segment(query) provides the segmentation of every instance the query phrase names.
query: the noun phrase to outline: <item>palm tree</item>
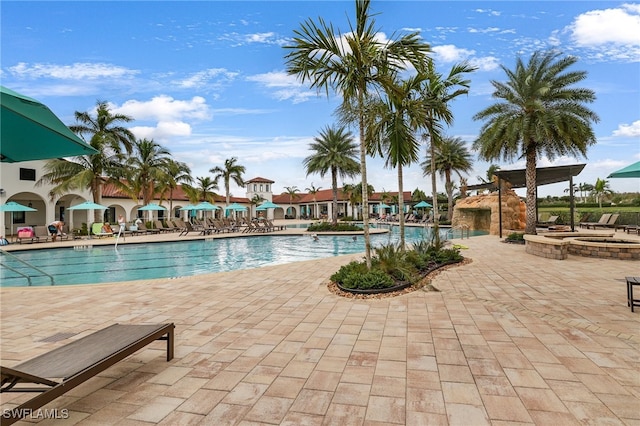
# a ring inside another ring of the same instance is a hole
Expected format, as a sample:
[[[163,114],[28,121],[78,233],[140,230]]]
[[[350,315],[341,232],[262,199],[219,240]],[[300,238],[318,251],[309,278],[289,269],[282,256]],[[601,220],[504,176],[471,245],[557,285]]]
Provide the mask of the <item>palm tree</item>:
[[[560,58],[560,53],[551,51],[536,51],[526,64],[518,57],[514,71],[501,66],[507,75],[507,83],[492,81],[494,88],[493,97],[499,99],[498,103],[489,106],[474,116],[475,120],[487,120],[474,144],[481,158],[488,160],[498,159],[511,160],[524,157],[526,161],[526,234],[536,234],[536,165],[538,155],[544,154],[551,160],[560,155],[586,156],[587,147],[597,142],[590,123],[599,121],[598,116],[584,105],[595,101],[595,93],[589,89],[572,87],[577,83],[585,79],[588,73],[582,71],[568,71],[569,67],[577,62],[577,58],[570,56]]]
[[[191,203],[195,204],[202,201],[214,202],[217,195],[215,191],[219,190],[218,184],[212,178],[208,177],[197,177],[195,186],[183,184],[183,188]]]
[[[436,148],[436,155],[433,159],[430,154],[426,155],[425,161],[421,163],[423,170],[425,176],[432,175],[434,171],[445,178],[445,186],[448,202],[448,220],[452,220],[453,208],[453,192],[454,186],[451,180],[451,176],[452,172],[456,173],[462,180],[462,173],[468,173],[472,168],[472,156],[462,139],[458,137],[444,137]],[[431,168],[435,163],[435,169]]]
[[[75,111],[76,124],[68,127],[99,152],[95,154],[76,157],[70,160],[62,159],[49,160],[44,167],[45,173],[37,184],[47,183],[55,185],[50,192],[51,197],[62,195],[78,189],[90,189],[94,203],[101,203],[103,184],[110,182],[116,182],[121,174],[121,167],[123,159],[123,152],[131,153],[135,139],[134,135],[119,124],[133,121],[131,117],[120,114],[112,114],[106,102],[97,102],[95,118],[86,112]],[[100,222],[101,211],[94,210],[94,221]]]
[[[597,178],[595,185],[593,187],[592,193],[599,204],[599,208],[602,208],[602,200],[613,193],[609,186],[609,182],[604,179]]]
[[[137,198],[141,192],[143,204],[147,205],[153,200],[155,195],[159,188],[159,183],[167,181],[166,171],[171,160],[169,151],[152,140],[142,139],[135,142],[133,155],[127,160],[128,181],[136,183],[135,187],[140,189],[140,192],[136,191],[133,195]]]
[[[359,171],[359,167],[356,160],[358,147],[353,141],[353,135],[343,127],[337,128],[327,126],[326,128],[320,131],[320,135],[314,138],[314,142],[310,145],[310,149],[315,152],[302,161],[306,169],[307,176],[312,173],[318,173],[322,178],[330,171],[331,177],[333,197],[332,206],[332,221],[333,225],[337,225],[338,201],[338,177],[355,177]]]
[[[368,106],[372,111],[368,118],[372,120],[372,124],[368,128],[368,147],[371,152],[386,158],[385,166],[397,168],[398,190],[399,194],[403,194],[403,166],[408,166],[417,161],[419,157],[420,143],[414,133],[426,118],[426,109],[423,102],[417,95],[427,78],[427,74],[420,73],[403,81],[389,83],[384,85],[385,89],[386,99],[374,100]],[[405,229],[404,214],[400,214],[399,221],[401,250],[405,248]],[[398,202],[399,211],[404,213],[404,202],[403,197],[399,195]]]
[[[477,68],[463,62],[453,66],[446,77],[437,72],[432,62],[427,65],[428,81],[422,92],[422,98],[428,110],[426,122],[422,125],[426,131],[422,137],[429,142],[430,159],[435,162],[436,154],[436,149],[442,138],[442,123],[450,126],[453,122],[453,114],[450,108],[450,104],[456,97],[469,93],[470,80],[465,79],[465,74],[474,72]],[[432,193],[432,201],[434,217],[434,237],[437,246],[440,242],[438,227],[438,202],[435,172],[431,175]],[[430,169],[436,170],[436,166],[433,162]]]
[[[358,115],[358,124],[360,139],[360,173],[363,186],[367,184],[364,102],[369,92],[387,78],[403,70],[408,62],[419,70],[427,57],[429,46],[422,42],[417,32],[384,42],[380,41],[373,17],[369,10],[371,0],[356,0],[356,14],[355,29],[350,23],[350,32],[343,35],[320,18],[317,24],[309,19],[302,24],[300,29],[294,31],[293,45],[285,46],[291,52],[286,55],[286,67],[289,74],[297,75],[303,83],[309,80],[311,87],[326,90],[327,96],[330,88],[343,96],[343,103],[355,105]],[[365,255],[367,267],[371,268],[371,247],[368,209],[363,210],[364,227]],[[368,199],[365,192],[363,204],[368,207]]]
[[[225,160],[224,167],[217,166],[209,170],[209,172],[214,174],[214,179],[217,185],[220,178],[223,178],[226,197],[226,205],[230,205],[230,181],[232,180],[239,186],[243,188],[245,184],[243,180],[242,175],[246,170],[244,166],[236,164],[237,158],[233,157]]]
[[[296,187],[298,186],[293,186],[291,187],[285,187],[285,191],[284,193],[288,194],[290,203],[289,204],[289,210],[293,209],[292,208],[292,204],[293,200],[298,198],[300,196],[296,193],[301,191]]]
[[[263,202],[264,200],[265,202],[265,198],[258,194],[256,194],[249,200],[251,207],[251,215],[253,218],[253,206],[257,206]]]
[[[495,164],[491,164],[487,170],[486,173],[485,177],[479,176],[477,176],[477,179],[481,181],[481,182],[485,184],[494,182],[495,178],[495,174],[499,169],[500,171],[500,166]]]
[[[317,207],[316,194],[320,191],[321,187],[316,188],[312,182],[310,186],[310,187],[304,189],[308,192],[308,193],[312,195],[314,206],[314,210],[313,217],[319,217],[319,215],[317,215]]]
[[[170,159],[167,163],[165,174],[166,180],[160,184],[160,191],[162,195],[169,191],[169,196],[170,206],[169,210],[173,213],[173,199],[174,191],[178,185],[184,183],[189,184],[193,182],[191,175],[190,176],[191,171],[187,164]]]

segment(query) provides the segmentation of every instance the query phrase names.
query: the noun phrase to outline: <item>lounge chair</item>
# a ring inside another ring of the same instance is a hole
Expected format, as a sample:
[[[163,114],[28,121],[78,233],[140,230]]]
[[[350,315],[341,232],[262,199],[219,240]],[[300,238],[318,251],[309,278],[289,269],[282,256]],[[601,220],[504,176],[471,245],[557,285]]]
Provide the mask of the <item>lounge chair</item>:
[[[586,227],[587,229],[592,225],[602,224],[606,224],[610,218],[612,214],[603,214],[600,219],[596,222],[580,222],[579,225],[581,228]]]
[[[179,236],[187,235],[189,232],[193,232],[197,231],[194,227],[190,222],[184,222],[185,226],[180,233]]]
[[[138,225],[138,230],[140,233],[151,234],[159,234],[161,231],[159,229],[151,228],[146,228],[146,226],[143,221]]]
[[[2,425],[10,425],[64,394],[156,340],[167,340],[167,362],[173,358],[174,350],[174,323],[149,325],[129,325],[115,324],[12,367],[0,367],[1,385],[0,392],[32,393],[36,392],[40,394],[14,408],[4,410],[2,418]]]
[[[114,233],[110,232],[102,232],[103,223],[93,223],[92,226],[91,233],[99,238],[108,237],[112,237]]]
[[[599,228],[615,228],[615,224],[617,221],[620,215],[618,214],[612,214],[606,223],[596,223],[588,225],[587,226],[588,230],[590,227],[594,229]]]
[[[51,240],[52,240],[52,238],[47,226],[35,226],[34,233],[35,237],[36,237],[38,242],[47,242]],[[62,236],[58,236],[59,239]]]
[[[543,221],[541,220],[536,223],[536,227],[549,227],[555,225],[559,217],[560,216],[555,215],[554,216],[550,216],[547,220]]]
[[[158,220],[156,220],[153,222],[156,230],[157,228],[161,233],[164,232],[172,232],[172,228],[166,227],[163,225],[162,221]]]

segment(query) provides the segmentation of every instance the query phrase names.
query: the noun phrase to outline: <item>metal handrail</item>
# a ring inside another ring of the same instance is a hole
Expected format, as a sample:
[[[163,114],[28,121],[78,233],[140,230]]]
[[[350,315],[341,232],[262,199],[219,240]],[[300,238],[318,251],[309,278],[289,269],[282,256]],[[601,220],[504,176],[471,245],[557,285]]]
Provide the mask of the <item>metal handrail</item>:
[[[14,260],[15,260],[40,273],[48,277],[51,281],[51,286],[55,285],[53,276],[45,272],[39,268],[2,249],[0,249],[0,253],[9,257]],[[27,278],[30,286],[32,284],[30,275],[19,272],[13,268],[3,263],[3,266]]]
[[[464,234],[466,229],[467,239],[471,238],[470,237],[470,228],[468,224],[461,224],[451,229],[459,229],[461,234],[460,239],[464,239]]]

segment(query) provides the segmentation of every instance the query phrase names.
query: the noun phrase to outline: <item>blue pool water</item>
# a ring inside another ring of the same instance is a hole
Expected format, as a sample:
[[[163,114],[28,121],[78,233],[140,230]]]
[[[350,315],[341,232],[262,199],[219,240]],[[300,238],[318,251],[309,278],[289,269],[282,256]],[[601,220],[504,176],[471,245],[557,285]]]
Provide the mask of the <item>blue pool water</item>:
[[[187,276],[281,264],[360,252],[364,252],[364,240],[362,236],[338,236],[320,235],[317,242],[309,236],[262,236],[158,243],[132,244],[113,246],[97,246],[83,250],[68,248],[33,250],[10,253],[54,277],[54,285],[98,283]],[[3,255],[0,270],[0,282],[2,287],[28,286],[28,280],[15,271],[31,276],[33,286],[51,286],[51,280],[41,273],[8,256]],[[373,247],[397,241],[399,234],[397,225],[390,233],[371,235]],[[429,230],[422,228],[406,228],[406,238],[409,243],[429,238]],[[442,236],[447,237],[445,229]]]

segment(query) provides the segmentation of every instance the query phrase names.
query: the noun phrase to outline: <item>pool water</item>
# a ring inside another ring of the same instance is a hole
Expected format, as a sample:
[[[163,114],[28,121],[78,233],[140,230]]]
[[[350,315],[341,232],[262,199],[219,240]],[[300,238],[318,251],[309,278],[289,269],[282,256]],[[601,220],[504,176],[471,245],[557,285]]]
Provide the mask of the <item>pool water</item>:
[[[123,245],[117,246],[97,246],[82,250],[67,248],[31,250],[10,254],[54,277],[54,285],[86,284],[188,276],[281,264],[347,254],[364,252],[364,238],[360,235],[355,237],[342,235],[334,236],[320,235],[317,242],[310,236],[266,236],[261,236]],[[0,270],[0,282],[2,287],[28,286],[28,280],[15,271],[30,275],[33,286],[47,286],[52,284],[47,276],[8,256],[3,255]],[[372,246],[377,246],[397,241],[399,236],[398,227],[394,227],[390,233],[371,235]],[[422,228],[406,228],[406,239],[408,243],[430,238],[430,230]],[[443,237],[447,238],[447,230],[442,230]]]

